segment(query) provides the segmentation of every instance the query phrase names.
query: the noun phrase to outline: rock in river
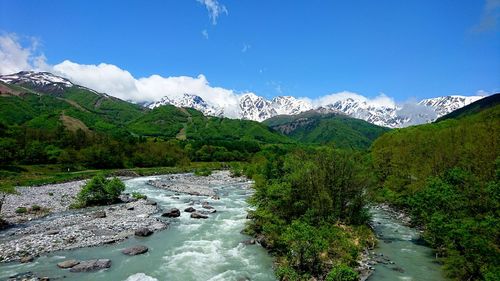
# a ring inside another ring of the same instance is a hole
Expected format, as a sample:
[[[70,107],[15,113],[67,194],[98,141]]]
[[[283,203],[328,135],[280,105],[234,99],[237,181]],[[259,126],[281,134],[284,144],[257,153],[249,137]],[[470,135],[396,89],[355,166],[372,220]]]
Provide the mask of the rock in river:
[[[191,213],[196,211],[196,209],[192,207],[189,207],[187,208],[183,211]]]
[[[140,228],[135,231],[135,235],[138,236],[144,237],[149,236],[154,232],[147,228]]]
[[[173,208],[168,211],[162,214],[163,217],[168,217],[172,218],[175,217],[179,217],[180,215],[180,210],[176,208]]]
[[[111,267],[111,260],[107,259],[95,259],[97,260],[93,260],[81,261],[81,262],[70,269],[71,272],[87,272],[96,271],[107,268]]]
[[[190,217],[192,218],[199,219],[207,219],[208,217],[209,216],[205,215],[195,212],[193,212]]]
[[[62,262],[60,262],[56,265],[60,268],[66,269],[67,268],[71,268],[79,264],[79,261],[72,259],[70,260],[66,260]]]
[[[136,245],[122,250],[122,253],[126,255],[133,256],[146,253],[148,250],[149,249],[145,246],[140,245]]]

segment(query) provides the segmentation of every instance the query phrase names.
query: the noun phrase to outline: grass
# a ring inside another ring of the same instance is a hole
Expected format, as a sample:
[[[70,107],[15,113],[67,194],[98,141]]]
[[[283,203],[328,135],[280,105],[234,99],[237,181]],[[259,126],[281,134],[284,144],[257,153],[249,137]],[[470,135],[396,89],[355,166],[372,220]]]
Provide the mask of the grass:
[[[20,165],[17,170],[11,169],[7,171],[0,169],[0,185],[5,185],[9,184],[17,186],[36,186],[66,182],[87,179],[99,174],[103,174],[106,176],[114,176],[122,174],[125,171],[130,172],[139,176],[146,176],[166,174],[193,172],[197,170],[210,170],[225,169],[229,167],[229,163],[219,162],[191,162],[188,166],[178,167],[163,167],[141,168],[120,169],[92,170],[67,171],[60,165]]]

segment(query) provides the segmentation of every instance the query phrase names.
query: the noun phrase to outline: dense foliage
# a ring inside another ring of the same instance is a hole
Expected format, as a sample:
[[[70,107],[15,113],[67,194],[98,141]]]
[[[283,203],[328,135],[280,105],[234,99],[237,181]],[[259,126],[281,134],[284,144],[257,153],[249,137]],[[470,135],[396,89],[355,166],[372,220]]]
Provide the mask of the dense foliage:
[[[118,178],[114,178],[109,180],[101,175],[97,175],[91,179],[83,186],[82,190],[78,193],[77,198],[77,204],[73,207],[84,207],[93,206],[106,205],[118,202],[120,194],[125,190],[125,186],[123,182]]]
[[[443,262],[449,276],[457,280],[500,280],[500,208],[500,172],[499,168],[500,162],[499,140],[500,136],[500,105],[486,107],[477,113],[460,115],[460,119],[450,119],[432,124],[418,126],[392,131],[379,138],[372,146],[373,165],[379,181],[379,188],[372,190],[375,197],[406,208],[412,213],[415,223],[423,225],[425,229],[424,239],[432,245]],[[478,108],[473,103],[471,108]]]
[[[259,237],[262,243],[277,255],[277,276],[283,280],[309,280],[312,276],[323,279],[329,271],[339,267],[355,267],[359,251],[367,245],[371,233],[364,224],[368,218],[364,205],[363,191],[370,183],[368,173],[361,164],[363,160],[361,154],[324,148],[316,150],[288,152],[278,147],[256,154],[252,164],[245,168],[245,172],[254,177],[256,192],[251,201],[257,208],[251,214],[253,219],[247,230],[251,234]],[[332,272],[331,279],[338,274]]]
[[[388,131],[389,129],[372,124],[363,120],[352,118],[342,114],[330,113],[326,114],[313,111],[310,111],[295,115],[288,116],[284,115],[277,116],[264,121],[264,123],[296,140],[304,143],[319,144],[329,144],[339,148],[364,149],[368,148],[374,140],[382,134]]]

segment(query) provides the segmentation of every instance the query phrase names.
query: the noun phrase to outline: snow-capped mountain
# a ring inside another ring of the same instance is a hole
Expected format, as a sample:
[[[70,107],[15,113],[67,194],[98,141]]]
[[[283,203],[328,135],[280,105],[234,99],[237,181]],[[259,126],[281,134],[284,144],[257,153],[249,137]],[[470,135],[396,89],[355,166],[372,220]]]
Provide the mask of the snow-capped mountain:
[[[8,75],[4,75],[0,76],[0,81],[9,84],[24,86],[31,88],[38,92],[59,94],[63,92],[67,88],[74,86],[72,82],[67,79],[60,77],[48,72],[21,71],[17,73]]]
[[[270,118],[278,114],[274,107],[272,102],[262,97],[256,95],[252,93],[244,95],[240,97],[239,102],[239,107],[240,111],[239,116],[242,120],[243,119],[258,121],[262,121],[266,119]]]
[[[177,97],[164,96],[161,100],[143,105],[147,107],[152,108],[167,104],[182,107],[194,108],[209,116],[227,116],[228,111],[232,113],[229,117],[259,121],[262,121],[277,115],[295,115],[312,109],[324,113],[332,112],[345,114],[349,116],[367,121],[374,124],[386,127],[397,128],[431,122],[442,116],[482,98],[482,96],[461,96],[455,95],[425,99],[417,103],[410,103],[397,105],[391,103],[383,105],[370,102],[366,99],[346,98],[327,104],[322,104],[314,107],[310,102],[289,96],[279,96],[270,100],[252,93],[241,95],[231,108],[218,105],[205,100],[197,95],[186,93]],[[63,94],[66,89],[74,86],[83,88],[101,96],[110,97],[106,95],[75,84],[67,79],[47,72],[22,71],[17,73],[8,75],[0,75],[0,81],[9,84],[13,84],[31,88],[37,92],[57,95]]]
[[[278,96],[272,99],[272,104],[277,114],[284,115],[295,115],[312,109],[312,105],[308,102],[301,100],[295,98],[291,96]]]
[[[200,111],[205,115],[212,116],[223,116],[223,109],[218,107],[212,106],[205,102],[200,96],[184,93],[181,97],[171,98],[164,96],[161,100],[145,105],[149,108],[152,109],[159,106],[166,105],[173,105],[177,107],[182,107],[193,108]]]
[[[432,108],[437,114],[438,118],[452,112],[453,111],[468,105],[484,97],[480,96],[466,96],[452,95],[450,96],[440,97],[421,100],[418,104],[428,107]]]

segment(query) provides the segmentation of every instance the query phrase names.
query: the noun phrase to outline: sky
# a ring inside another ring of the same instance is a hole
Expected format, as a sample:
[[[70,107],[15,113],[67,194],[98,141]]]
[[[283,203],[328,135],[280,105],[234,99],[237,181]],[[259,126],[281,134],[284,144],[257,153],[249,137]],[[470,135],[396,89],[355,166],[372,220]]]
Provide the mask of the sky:
[[[78,1],[48,0],[42,1],[0,0],[0,74],[32,69],[50,71],[69,78],[79,84],[129,100],[138,101],[156,100],[165,95],[178,95],[184,92],[196,94],[213,103],[232,104],[238,95],[251,93],[268,98],[281,95],[290,95],[319,103],[346,96],[354,96],[377,103],[399,103],[411,100],[456,94],[465,95],[490,94],[500,91],[500,0],[432,0],[328,1],[228,0]]]

